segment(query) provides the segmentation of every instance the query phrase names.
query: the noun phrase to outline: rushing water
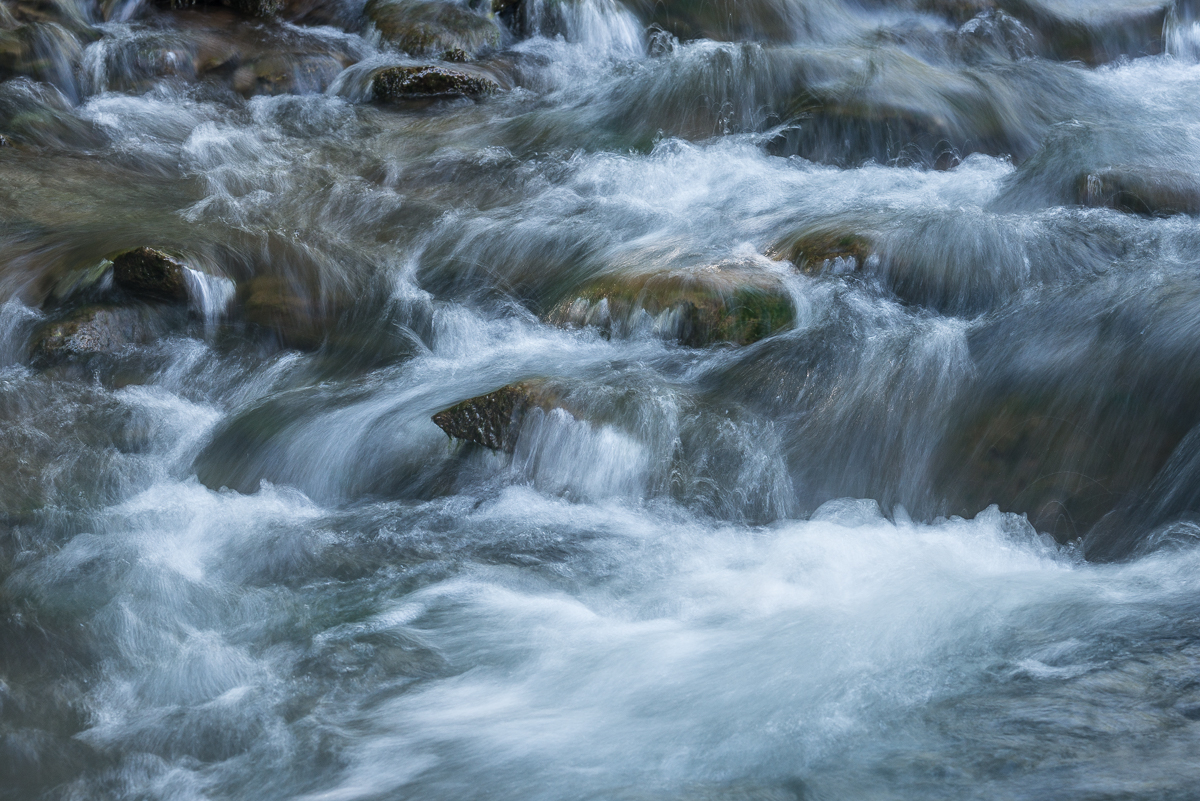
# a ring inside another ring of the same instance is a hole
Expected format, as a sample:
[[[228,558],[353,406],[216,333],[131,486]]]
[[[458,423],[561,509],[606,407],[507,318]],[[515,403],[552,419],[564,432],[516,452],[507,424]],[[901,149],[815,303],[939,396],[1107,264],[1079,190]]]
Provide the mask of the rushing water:
[[[373,99],[377,71],[438,58],[389,41],[356,0],[284,4],[283,19],[243,17],[218,6],[173,10],[138,1],[5,0],[0,13],[0,695],[0,799],[339,799],[1190,799],[1200,777],[1200,223],[1200,11],[1189,4],[1088,0],[1127,15],[1078,44],[1017,3],[856,0],[537,0],[456,7],[491,26],[490,44],[447,65],[496,82],[492,95],[385,103]],[[646,273],[769,285],[789,320],[751,343],[687,340],[683,312],[593,304],[580,287]],[[511,453],[448,438],[430,416],[459,402],[528,379],[551,379],[564,400],[526,413]],[[97,352],[47,360],[36,343],[73,308],[116,297],[149,331]],[[113,287],[110,256],[143,245],[185,257],[186,308],[130,300]],[[872,247],[806,263],[816,238],[863,237]],[[1146,188],[1113,202],[1113,170]]]

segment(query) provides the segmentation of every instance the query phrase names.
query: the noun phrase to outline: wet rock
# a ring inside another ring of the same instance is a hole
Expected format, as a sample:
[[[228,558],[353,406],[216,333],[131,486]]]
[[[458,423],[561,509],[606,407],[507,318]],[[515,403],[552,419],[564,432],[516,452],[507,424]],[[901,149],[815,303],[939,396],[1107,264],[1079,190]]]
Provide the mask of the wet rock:
[[[233,89],[244,96],[317,93],[323,91],[346,66],[345,61],[333,55],[323,54],[293,54],[273,53],[256,58],[239,66],[233,75]]]
[[[981,14],[989,12],[995,8],[995,0],[918,0],[915,7],[921,11],[943,17],[957,25],[961,25]]]
[[[438,66],[423,65],[382,68],[371,77],[375,99],[386,101],[426,98],[444,98],[459,97],[478,98],[492,94],[500,88],[497,83],[481,74]]]
[[[596,325],[607,333],[626,336],[640,330],[649,330],[690,347],[703,347],[720,341],[740,345],[749,344],[787,328],[793,320],[794,312],[790,298],[779,275],[761,267],[725,264],[667,271],[613,273],[589,282],[551,312],[548,319],[560,325]]]
[[[522,419],[528,410],[535,407],[552,408],[555,396],[544,381],[534,380],[509,385],[490,393],[463,401],[433,415],[432,420],[451,437],[509,453],[513,452]]]
[[[1130,213],[1157,216],[1182,214],[1195,215],[1200,214],[1200,176],[1183,171],[1121,168],[1109,168],[1082,174],[1077,182],[1077,202],[1083,206],[1108,208]]]
[[[776,2],[770,0],[640,0],[634,3],[649,23],[683,40],[708,39],[719,41],[735,41],[742,40],[776,42],[791,42],[795,37],[795,31],[804,27],[816,12],[802,5]]]
[[[497,48],[502,43],[502,30],[493,19],[474,12],[462,5],[446,0],[369,0],[363,11],[385,39],[410,54],[428,56],[458,49],[473,59],[486,50]]]
[[[862,268],[870,259],[879,260],[880,248],[875,236],[847,229],[831,228],[804,229],[783,238],[768,249],[767,255],[773,258],[789,261],[804,274],[813,275],[826,271],[838,273],[853,272]]]
[[[185,264],[162,251],[146,247],[141,247],[112,256],[114,283],[135,297],[178,303],[186,303],[188,299],[188,290]]]
[[[13,146],[12,144],[4,135],[0,134],[0,148],[9,148]]]
[[[133,307],[109,305],[89,305],[74,310],[59,318],[47,322],[35,329],[31,339],[31,360],[35,365],[46,366],[72,358],[115,353],[129,345],[146,343],[152,339],[155,333],[144,309]]]
[[[40,23],[25,23],[11,30],[0,30],[0,80],[18,76],[26,76],[49,83],[69,93],[74,92],[75,82],[73,72],[82,57],[83,45],[75,35],[62,25],[52,22]]]
[[[238,292],[241,301],[243,317],[247,323],[272,331],[283,346],[303,350],[310,350],[320,346],[330,325],[328,310],[310,292],[282,278],[271,276],[259,276],[240,286]]]
[[[222,0],[210,2],[206,0],[157,0],[157,4],[162,7],[174,10],[201,8],[220,5],[231,9],[243,15],[258,18],[270,18],[278,15],[287,5],[286,0]]]
[[[1124,56],[1133,57],[1160,54],[1163,49],[1163,32],[1174,4],[1169,0],[997,0],[998,6],[1018,19],[1035,32],[1042,54],[1061,60],[1078,60],[1093,66]]]

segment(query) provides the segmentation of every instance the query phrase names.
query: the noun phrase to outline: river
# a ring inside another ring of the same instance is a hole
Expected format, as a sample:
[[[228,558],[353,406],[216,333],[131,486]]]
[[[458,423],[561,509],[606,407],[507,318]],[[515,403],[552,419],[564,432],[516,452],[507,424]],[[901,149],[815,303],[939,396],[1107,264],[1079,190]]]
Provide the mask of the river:
[[[836,799],[1193,799],[1200,783],[1200,76],[1200,9],[1182,0],[503,0],[231,0],[223,5],[119,0],[3,0],[0,9],[0,799],[419,799],[423,801],[832,801]]]

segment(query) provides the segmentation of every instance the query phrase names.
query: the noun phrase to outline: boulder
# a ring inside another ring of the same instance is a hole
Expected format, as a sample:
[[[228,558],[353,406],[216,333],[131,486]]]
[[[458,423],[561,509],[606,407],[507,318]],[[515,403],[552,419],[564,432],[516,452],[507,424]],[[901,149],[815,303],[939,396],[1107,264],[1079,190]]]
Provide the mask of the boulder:
[[[1078,60],[1090,65],[1098,65],[1125,56],[1134,57],[1160,54],[1163,49],[1163,34],[1174,5],[1173,0],[996,0],[997,5],[1032,29],[1038,41],[1040,51],[1046,56],[1061,60]]]
[[[476,13],[464,6],[447,0],[369,0],[363,11],[385,39],[410,55],[419,56],[438,56],[448,51],[460,50],[471,59],[486,51],[497,48],[502,42],[502,29],[488,16]]]
[[[147,247],[141,247],[117,254],[111,258],[114,283],[133,296],[146,299],[176,303],[186,303],[189,297],[186,273],[187,268],[182,262],[162,251]]]
[[[157,5],[174,10],[220,5],[231,9],[245,16],[260,18],[270,18],[279,15],[285,8],[287,4],[286,0],[219,0],[219,2],[207,0],[156,0]]]
[[[803,229],[780,240],[768,248],[767,255],[772,258],[790,261],[802,274],[813,275],[828,271],[839,273],[854,272],[861,269],[872,259],[878,261],[880,257],[880,247],[874,235],[845,228],[821,227]]]
[[[590,281],[554,308],[548,319],[556,324],[574,326],[595,325],[610,335],[624,336],[646,329],[690,347],[702,347],[719,342],[746,345],[787,328],[794,319],[794,310],[782,278],[770,270],[745,264],[718,264],[689,269],[613,272]]]
[[[371,80],[375,98],[384,101],[394,101],[410,99],[467,97],[476,98],[487,96],[498,90],[499,86],[495,81],[481,74],[465,70],[432,65],[386,67],[374,73]]]
[[[115,353],[132,344],[143,344],[153,337],[153,329],[144,310],[136,307],[95,304],[78,308],[39,326],[31,337],[31,360],[37,366],[48,366],[71,358]]]
[[[253,325],[270,330],[284,347],[309,350],[319,347],[331,325],[330,315],[326,307],[306,289],[282,278],[271,276],[258,276],[239,286],[238,293],[245,321]]]
[[[345,61],[331,54],[271,53],[250,60],[237,68],[232,77],[233,89],[244,96],[317,93],[323,91],[346,66]]]
[[[1195,215],[1200,214],[1200,177],[1193,173],[1173,170],[1139,169],[1115,167],[1082,174],[1077,181],[1077,202],[1084,206],[1109,208],[1128,213],[1158,216],[1182,214]]]
[[[632,4],[651,25],[662,29],[682,40],[709,39],[717,41],[737,41],[744,40],[785,43],[794,40],[796,32],[812,22],[813,11],[801,4],[782,3],[777,0],[635,0]]]
[[[547,409],[554,407],[557,395],[544,380],[531,380],[508,385],[490,393],[465,400],[433,415],[432,421],[453,438],[475,443],[491,449],[513,453],[522,420],[527,411],[536,407]]]

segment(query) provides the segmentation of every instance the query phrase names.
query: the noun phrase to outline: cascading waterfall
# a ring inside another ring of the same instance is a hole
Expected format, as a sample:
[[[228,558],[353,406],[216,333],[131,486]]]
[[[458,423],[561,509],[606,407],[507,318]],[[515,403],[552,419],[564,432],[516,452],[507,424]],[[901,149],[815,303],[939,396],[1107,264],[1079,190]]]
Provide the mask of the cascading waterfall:
[[[1200,9],[1185,0],[203,0],[0,0],[0,799],[520,799],[1192,799],[1199,781],[1200,599]]]

